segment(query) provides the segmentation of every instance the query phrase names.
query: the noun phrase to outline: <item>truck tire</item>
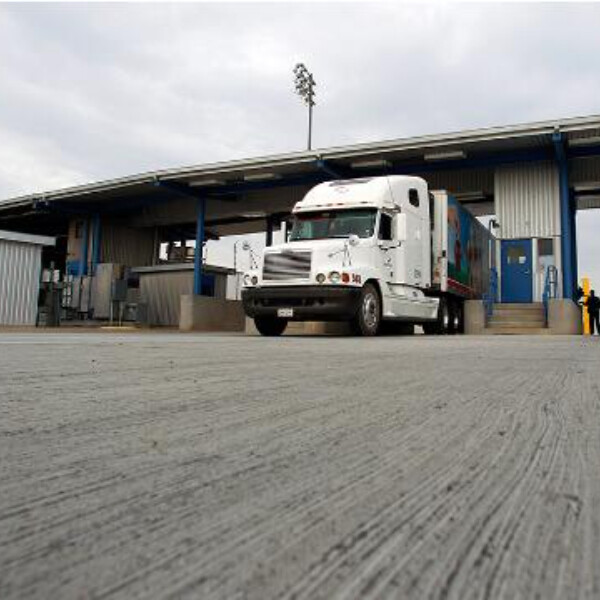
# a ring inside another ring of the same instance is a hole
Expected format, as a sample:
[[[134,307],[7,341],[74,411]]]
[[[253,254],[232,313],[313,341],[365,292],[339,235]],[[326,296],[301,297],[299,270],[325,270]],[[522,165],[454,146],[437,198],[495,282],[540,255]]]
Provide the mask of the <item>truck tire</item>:
[[[446,298],[440,298],[440,303],[439,303],[437,320],[433,322],[424,323],[423,328],[426,335],[443,335],[448,334],[450,330],[451,316],[449,304]]]
[[[256,328],[261,335],[271,337],[280,336],[285,330],[287,326],[287,322],[286,320],[273,317],[255,317],[254,321]]]
[[[356,334],[364,336],[374,336],[379,333],[381,325],[381,301],[377,290],[374,285],[367,283],[362,289],[360,294],[357,313],[352,322],[352,327]]]
[[[438,320],[439,334],[446,335],[450,333],[451,323],[451,315],[449,301],[445,298],[441,298],[438,316]]]
[[[453,334],[460,334],[464,332],[464,315],[463,304],[461,300],[454,300],[451,305],[450,316],[450,332]]]

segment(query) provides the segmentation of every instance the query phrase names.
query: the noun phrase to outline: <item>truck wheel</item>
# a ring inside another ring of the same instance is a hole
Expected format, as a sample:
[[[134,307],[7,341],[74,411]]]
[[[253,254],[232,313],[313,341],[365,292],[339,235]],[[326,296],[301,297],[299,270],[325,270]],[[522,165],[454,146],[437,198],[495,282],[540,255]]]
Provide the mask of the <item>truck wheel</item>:
[[[451,316],[451,332],[455,334],[460,334],[464,332],[464,318],[463,303],[459,300],[455,300],[452,305]]]
[[[438,316],[438,321],[439,333],[443,335],[450,333],[451,329],[451,316],[450,307],[448,302],[445,298],[441,298]]]
[[[279,336],[284,332],[287,326],[287,321],[285,320],[273,317],[255,317],[254,321],[256,328],[261,335],[270,337]]]
[[[357,314],[352,323],[353,328],[357,334],[365,336],[373,336],[377,335],[380,329],[381,321],[381,301],[377,290],[372,284],[368,283],[362,288],[360,296]]]
[[[427,322],[422,325],[425,335],[436,335],[438,332],[438,326],[437,322]]]
[[[448,301],[444,298],[440,298],[440,304],[439,302],[437,321],[433,322],[424,323],[423,328],[426,335],[443,335],[449,333],[451,324],[451,316]]]

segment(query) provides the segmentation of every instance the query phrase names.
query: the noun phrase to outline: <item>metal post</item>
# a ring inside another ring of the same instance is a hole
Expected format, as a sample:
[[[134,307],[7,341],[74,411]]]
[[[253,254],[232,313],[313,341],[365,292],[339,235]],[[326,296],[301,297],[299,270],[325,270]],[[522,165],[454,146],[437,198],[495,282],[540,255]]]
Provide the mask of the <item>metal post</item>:
[[[561,133],[557,131],[553,135],[553,140],[555,147],[555,151],[559,172],[560,213],[561,215],[561,247],[563,279],[563,297],[566,299],[573,299],[575,291],[573,249],[575,245],[572,239],[574,231],[572,223],[572,213],[570,201],[568,163],[564,146],[563,137]]]
[[[237,245],[241,240],[239,239],[234,242],[233,249],[233,265],[235,281],[235,300],[238,300],[239,290],[239,277],[237,265]]]
[[[204,240],[205,210],[205,199],[198,199],[196,205],[196,231],[194,261],[194,295],[201,295],[202,291],[202,261]]]
[[[312,98],[310,98],[309,101],[309,116],[308,137],[308,150],[311,150],[312,140],[312,110],[313,106],[312,102]]]
[[[272,245],[273,243],[273,217],[271,216],[267,216],[266,221],[266,233],[265,244],[267,247]]]
[[[588,308],[585,304],[589,296],[590,290],[590,281],[588,277],[584,277],[582,281],[583,295],[582,301],[584,302],[583,311],[583,331],[584,335],[590,335],[590,320]]]
[[[294,67],[295,81],[295,91],[303,100],[308,106],[309,111],[308,134],[308,150],[311,150],[312,142],[312,109],[315,103],[314,99],[315,95],[315,89],[316,83],[312,75],[303,63],[299,63]]]
[[[573,298],[575,288],[573,277],[573,253],[571,216],[571,212],[569,204],[569,190],[568,175],[566,161],[562,161],[559,165],[560,187],[561,228],[561,245],[563,272],[563,298]]]
[[[578,258],[577,253],[577,223],[576,219],[577,207],[575,198],[572,192],[569,197],[571,209],[571,222],[572,228],[571,243],[572,259],[573,285],[575,289],[579,280]]]
[[[80,263],[79,264],[79,277],[87,274],[88,253],[89,241],[89,219],[86,218],[84,221],[82,242]]]

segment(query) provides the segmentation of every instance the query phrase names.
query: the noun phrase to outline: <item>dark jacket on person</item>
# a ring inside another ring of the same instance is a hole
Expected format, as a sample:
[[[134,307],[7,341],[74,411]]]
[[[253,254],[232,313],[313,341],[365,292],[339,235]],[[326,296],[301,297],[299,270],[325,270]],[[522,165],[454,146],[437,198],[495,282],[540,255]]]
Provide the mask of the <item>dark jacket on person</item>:
[[[596,314],[600,313],[600,297],[596,296],[591,296],[591,294],[583,304],[588,308],[588,312],[591,314]]]

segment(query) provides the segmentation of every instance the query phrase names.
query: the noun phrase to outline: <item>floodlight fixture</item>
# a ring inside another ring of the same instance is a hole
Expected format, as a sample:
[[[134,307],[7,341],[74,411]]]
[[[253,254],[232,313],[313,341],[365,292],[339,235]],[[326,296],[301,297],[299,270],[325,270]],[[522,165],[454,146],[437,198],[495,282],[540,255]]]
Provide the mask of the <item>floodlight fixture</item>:
[[[303,101],[308,107],[309,118],[308,127],[308,150],[311,150],[312,142],[312,110],[315,105],[315,91],[316,83],[312,74],[303,63],[297,63],[293,70],[295,77],[295,92],[301,97]]]

